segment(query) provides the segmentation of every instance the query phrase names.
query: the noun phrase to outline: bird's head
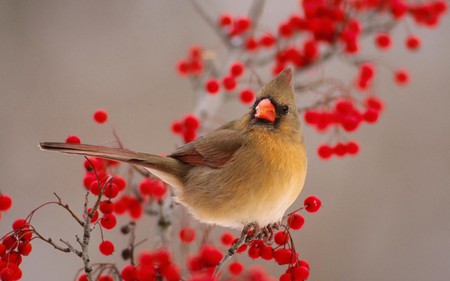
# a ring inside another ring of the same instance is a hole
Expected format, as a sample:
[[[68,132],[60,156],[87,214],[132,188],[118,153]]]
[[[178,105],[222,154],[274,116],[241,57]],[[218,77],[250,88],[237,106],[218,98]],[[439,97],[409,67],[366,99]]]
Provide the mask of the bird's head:
[[[293,77],[292,68],[286,68],[271,81],[260,89],[257,94],[256,100],[250,113],[249,125],[261,126],[270,129],[278,129],[287,133],[291,131],[300,131],[300,123],[298,117],[298,111],[295,99],[293,84]]]

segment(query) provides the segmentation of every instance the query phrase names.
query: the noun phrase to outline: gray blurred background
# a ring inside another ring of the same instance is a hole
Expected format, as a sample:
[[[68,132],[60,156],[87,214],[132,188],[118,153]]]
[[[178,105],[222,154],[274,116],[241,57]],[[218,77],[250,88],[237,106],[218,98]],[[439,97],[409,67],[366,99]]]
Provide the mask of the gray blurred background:
[[[111,121],[125,145],[134,150],[156,153],[169,153],[180,141],[169,132],[170,122],[193,110],[195,100],[188,81],[175,76],[174,65],[190,45],[196,43],[215,48],[219,47],[219,41],[196,13],[188,1],[49,1],[14,1],[0,0],[0,171],[0,190],[15,198],[12,210],[4,215],[0,223],[0,234],[9,231],[12,220],[26,216],[35,206],[54,199],[52,193],[56,192],[77,211],[81,212],[83,195],[81,158],[41,152],[37,147],[39,141],[64,141],[68,134],[78,134],[85,143],[107,144],[112,138],[110,125],[100,126],[92,122],[91,115],[98,107],[107,108]],[[358,157],[320,161],[315,154],[315,148],[327,138],[306,127],[305,135],[309,150],[309,176],[300,200],[311,194],[319,195],[323,202],[323,209],[315,215],[306,215],[305,228],[296,234],[296,244],[301,256],[311,263],[311,280],[448,280],[450,276],[450,125],[449,111],[450,99],[450,51],[450,22],[447,16],[437,29],[416,28],[409,21],[409,27],[423,39],[423,46],[418,53],[407,52],[402,45],[408,26],[400,25],[394,33],[394,48],[382,54],[374,49],[370,39],[363,46],[363,52],[395,67],[404,67],[410,70],[412,80],[409,86],[399,88],[392,82],[390,69],[386,67],[380,69],[376,89],[386,101],[386,109],[379,123],[373,126],[364,126],[350,137],[359,140],[363,147]],[[23,261],[24,280],[71,280],[82,263],[75,256],[54,251],[49,245],[35,241],[33,253]],[[73,234],[81,231],[66,213],[54,207],[50,207],[35,215],[34,223],[40,231],[56,240],[62,238],[74,242]],[[269,1],[261,21],[269,27],[298,8],[297,1]],[[203,1],[208,12],[216,16],[225,11],[244,15],[251,1]],[[341,77],[351,77],[354,73],[336,63],[326,69],[327,76],[339,72]],[[150,235],[152,223],[145,219],[139,233],[140,239]],[[225,119],[237,118],[247,109],[238,105]],[[283,268],[259,261],[277,277]],[[95,261],[109,261],[113,259],[94,256]],[[121,239],[107,232],[107,239]]]

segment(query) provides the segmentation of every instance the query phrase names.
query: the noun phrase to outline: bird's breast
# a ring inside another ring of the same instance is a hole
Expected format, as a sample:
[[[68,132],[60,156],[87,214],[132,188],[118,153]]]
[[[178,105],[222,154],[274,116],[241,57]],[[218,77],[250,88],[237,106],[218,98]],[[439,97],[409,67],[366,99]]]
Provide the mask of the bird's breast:
[[[179,201],[188,207],[199,220],[228,227],[237,227],[247,223],[256,222],[262,226],[279,221],[289,206],[295,201],[303,186],[306,173],[306,153],[302,142],[279,138],[275,135],[267,134],[255,134],[247,144],[237,151],[231,160],[223,167],[216,169],[205,167],[197,167],[192,170],[186,182],[184,190],[179,196]]]

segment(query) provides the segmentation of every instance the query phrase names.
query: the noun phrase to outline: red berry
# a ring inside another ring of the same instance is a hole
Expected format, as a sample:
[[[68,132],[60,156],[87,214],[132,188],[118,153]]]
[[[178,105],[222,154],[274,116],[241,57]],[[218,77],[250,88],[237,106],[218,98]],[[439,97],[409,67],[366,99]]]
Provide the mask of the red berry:
[[[283,245],[287,243],[289,239],[289,235],[286,231],[280,230],[275,234],[274,239],[275,243],[277,243],[279,245]]]
[[[177,62],[177,70],[180,75],[184,76],[188,74],[190,69],[190,65],[187,61],[183,60],[181,60]]]
[[[153,186],[153,181],[149,178],[145,178],[140,182],[138,187],[141,194],[144,195],[149,195],[151,194],[152,184]]]
[[[236,30],[238,33],[242,33],[246,31],[250,28],[251,24],[251,19],[247,17],[241,17],[237,19],[236,18],[235,25]]]
[[[389,34],[385,33],[380,33],[376,35],[375,40],[376,45],[381,49],[384,50],[390,47],[391,43],[391,38]]]
[[[221,236],[221,241],[223,245],[227,246],[231,246],[234,241],[235,238],[234,237],[232,233],[228,232],[224,232]]]
[[[305,260],[299,260],[298,262],[298,266],[302,266],[308,269],[309,272],[310,268],[309,263]]]
[[[205,85],[206,91],[210,94],[215,94],[219,92],[220,86],[218,80],[214,78],[210,78],[206,83]]]
[[[97,281],[114,281],[114,280],[111,276],[107,275],[101,275],[98,279]]]
[[[10,251],[8,254],[2,257],[2,261],[7,262],[10,264],[15,264],[16,266],[21,264],[22,262],[22,257],[19,252],[15,251]]]
[[[88,274],[84,273],[82,274],[78,277],[77,281],[88,281],[87,275]]]
[[[186,227],[182,228],[179,234],[180,240],[184,243],[190,243],[194,241],[195,239],[195,230],[189,227]]]
[[[347,132],[351,132],[356,130],[358,128],[360,121],[356,116],[352,115],[348,115],[344,117],[342,121],[342,126]]]
[[[223,256],[222,252],[213,246],[211,245],[204,245],[200,250],[200,255],[207,266],[214,266],[218,264],[221,260]]]
[[[379,98],[372,96],[370,97],[368,97],[365,101],[365,106],[368,108],[373,109],[377,111],[382,111],[384,106],[383,107],[383,102]]]
[[[301,229],[304,224],[304,220],[303,216],[298,213],[294,213],[289,216],[287,221],[290,228],[294,230],[298,230]]]
[[[1,269],[0,274],[0,280],[5,281],[13,281],[18,280],[15,277],[15,273],[13,269],[9,267],[4,267],[6,268]]]
[[[248,51],[256,51],[258,47],[258,43],[255,38],[251,37],[250,39],[249,37],[245,43],[245,46]]]
[[[114,203],[112,201],[108,200],[103,200],[105,201],[102,201],[99,207],[100,211],[104,214],[109,214],[113,212],[114,210]]]
[[[115,184],[111,182],[109,183],[108,183],[104,189],[104,195],[108,198],[115,198],[118,194],[119,193],[119,189],[116,184]]]
[[[157,280],[157,274],[154,268],[152,267],[139,267],[137,271],[137,280]],[[160,276],[159,273],[158,276]]]
[[[240,98],[241,102],[245,104],[249,104],[252,103],[255,97],[255,93],[251,90],[249,89],[245,89],[240,92]]]
[[[69,135],[66,139],[66,141],[64,142],[69,143],[73,143],[80,144],[81,142],[80,138],[78,136],[74,135]]]
[[[119,191],[123,191],[125,189],[126,185],[126,181],[122,176],[118,175],[114,175],[112,181],[115,185],[116,184],[119,189]]]
[[[273,259],[273,248],[271,246],[263,245],[261,248],[260,253],[261,257],[266,260],[270,260]]]
[[[192,130],[189,130],[185,132],[184,131],[183,138],[186,144],[187,143],[188,143],[196,139],[197,137],[196,132]]]
[[[281,275],[279,279],[279,281],[293,281],[294,279],[291,273],[285,273]]]
[[[370,63],[365,63],[361,65],[360,64],[359,71],[361,80],[362,79],[368,81],[366,80],[370,80],[373,78],[375,74],[375,70],[374,66]]]
[[[5,253],[7,249],[5,245],[1,242],[0,243],[0,256],[3,256]]]
[[[291,22],[286,21],[284,22],[283,22],[279,25],[279,29],[278,30],[279,34],[283,37],[287,37],[287,38],[292,36],[294,32],[294,28],[293,27],[290,23]]]
[[[420,47],[421,43],[421,42],[420,38],[414,35],[409,35],[411,36],[408,36],[405,42],[406,47],[410,50],[416,50]]]
[[[364,112],[363,117],[364,121],[366,121],[368,123],[375,123],[378,119],[379,115],[379,111],[378,111],[374,109],[370,108],[365,111],[367,112]]]
[[[18,219],[13,222],[12,227],[14,231],[23,230],[28,230],[29,228],[29,226],[28,222],[24,219]]]
[[[305,210],[311,213],[317,212],[320,209],[321,205],[321,201],[318,197],[314,196],[308,196],[304,201]]]
[[[32,247],[31,243],[27,242],[25,243],[20,243],[18,247],[18,250],[19,254],[24,255],[22,256],[27,256],[31,253],[32,249]]]
[[[106,256],[107,256],[111,255],[114,251],[114,244],[111,242],[107,240],[104,241],[99,244],[99,249],[102,254]]]
[[[161,274],[164,276],[167,281],[177,281],[181,280],[181,274],[179,268],[174,264],[170,264],[170,265],[162,267],[160,270],[161,270]]]
[[[104,214],[101,219],[100,222],[100,223],[104,228],[109,230],[115,227],[117,222],[116,217],[112,214]]]
[[[174,121],[171,126],[171,130],[174,134],[178,134],[182,132],[183,130],[183,126],[182,122],[178,121]]]
[[[243,244],[237,249],[237,253],[241,253],[246,251],[247,249],[247,244]],[[238,240],[238,238],[236,238],[233,242],[233,244],[237,242]]]
[[[291,262],[291,258],[293,257],[293,254],[291,250],[289,249],[285,249],[281,248],[274,251],[274,258],[277,263],[281,265],[288,264]]]
[[[260,37],[259,44],[264,47],[268,48],[272,47],[275,43],[275,39],[273,35],[269,33],[265,33],[261,38]]]
[[[12,205],[12,199],[9,195],[0,193],[0,211],[6,211],[10,209]]]
[[[227,91],[231,91],[235,89],[237,84],[235,78],[232,76],[227,76],[223,78],[222,82],[223,86]]]
[[[346,152],[346,147],[345,145],[341,143],[337,143],[333,149],[334,154],[336,154],[338,156],[343,156],[345,155],[347,151]]]
[[[189,52],[189,56],[194,59],[200,59],[202,54],[202,48],[200,46],[194,45],[190,47]]]
[[[189,65],[192,74],[195,75],[200,75],[202,73],[203,69],[203,65],[202,61],[198,60],[194,60],[190,62],[190,67]]]
[[[138,257],[139,261],[139,263],[145,266],[150,266],[154,264],[154,254],[149,251],[144,251],[140,253]]]
[[[230,67],[230,73],[233,77],[237,77],[241,76],[244,72],[245,67],[243,66],[245,65],[240,62],[234,62]]]
[[[98,182],[100,181],[94,180],[90,185],[89,189],[92,194],[96,196],[98,196],[100,193],[101,187],[101,183]]]
[[[397,70],[394,75],[395,75],[395,79],[396,83],[400,85],[404,85],[408,83],[409,81],[409,73],[405,70]]]
[[[231,274],[235,275],[239,275],[243,270],[243,266],[241,262],[237,261],[230,263],[229,267],[228,268]]]
[[[295,281],[296,280],[304,280],[308,278],[309,276],[309,270],[307,267],[298,265],[300,266],[296,266],[291,269],[291,273],[293,276]]]
[[[199,121],[198,117],[193,114],[187,114],[184,118],[184,126],[185,126],[187,130],[196,130],[198,129],[200,125],[200,121]]]
[[[100,124],[105,123],[107,121],[108,115],[107,111],[103,109],[98,109],[94,114],[93,119],[94,117],[95,122],[99,123]]]
[[[167,193],[167,188],[165,184],[161,181],[158,180],[153,184],[150,195],[152,198],[158,201],[160,201],[164,199]]]
[[[306,110],[304,116],[305,122],[309,124],[316,124],[318,120],[318,113],[316,111],[308,110]]]
[[[346,144],[346,150],[349,154],[354,155],[358,153],[359,151],[359,147],[358,143],[354,141],[350,141],[350,142]]]
[[[135,266],[130,264],[128,264],[123,268],[121,272],[121,276],[124,280],[125,281],[129,281],[140,280],[138,279],[137,278],[137,271]]]
[[[143,212],[143,205],[140,203],[138,199],[133,197],[133,198],[129,200],[128,205],[128,210],[131,218],[135,220],[139,219],[142,216]],[[117,211],[116,212],[117,214]]]
[[[342,114],[349,114],[353,112],[354,111],[354,107],[352,102],[349,100],[338,100],[335,104],[335,112]]]
[[[8,251],[11,251],[18,247],[18,241],[14,235],[13,234],[9,234],[11,235],[8,235],[3,238],[1,243],[5,246]]]
[[[315,40],[310,40],[304,43],[304,54],[306,58],[308,61],[312,61],[316,59],[319,55],[319,51],[317,41]]]
[[[256,246],[251,246],[248,251],[248,256],[253,259],[256,259],[260,257],[260,248]]]
[[[232,16],[229,14],[222,14],[219,18],[219,25],[222,26],[229,26],[232,22]]]

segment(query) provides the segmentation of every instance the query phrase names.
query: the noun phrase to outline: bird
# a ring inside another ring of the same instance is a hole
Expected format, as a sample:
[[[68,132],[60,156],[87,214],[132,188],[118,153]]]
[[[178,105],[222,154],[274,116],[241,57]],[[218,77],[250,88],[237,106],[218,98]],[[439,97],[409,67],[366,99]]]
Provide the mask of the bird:
[[[38,144],[42,150],[97,157],[124,162],[145,168],[164,182],[173,187],[176,201],[185,206],[193,216],[201,222],[231,228],[237,228],[251,224],[262,227],[281,222],[286,211],[294,202],[299,195],[304,185],[307,169],[307,157],[293,85],[293,69],[287,68],[257,91],[254,104],[246,114],[240,118],[229,122],[178,148],[171,154],[164,156],[135,152],[130,150],[83,144],[48,142]]]

